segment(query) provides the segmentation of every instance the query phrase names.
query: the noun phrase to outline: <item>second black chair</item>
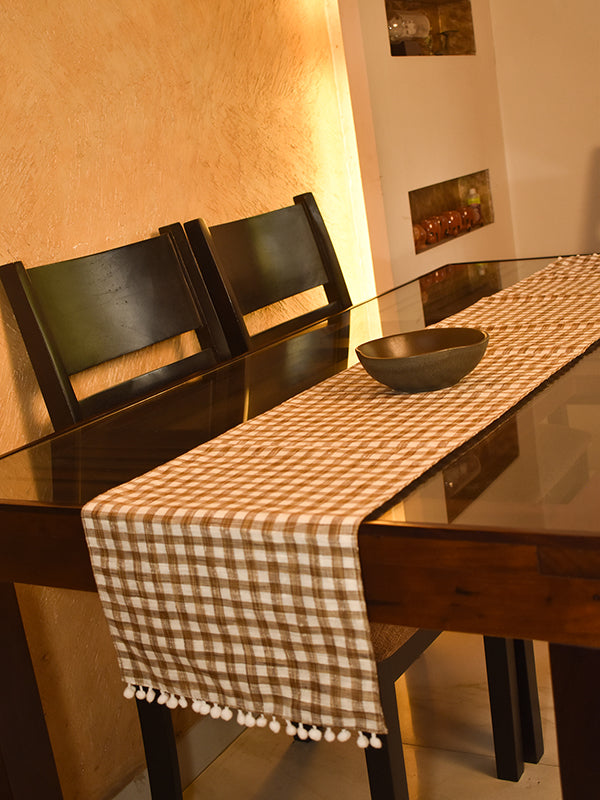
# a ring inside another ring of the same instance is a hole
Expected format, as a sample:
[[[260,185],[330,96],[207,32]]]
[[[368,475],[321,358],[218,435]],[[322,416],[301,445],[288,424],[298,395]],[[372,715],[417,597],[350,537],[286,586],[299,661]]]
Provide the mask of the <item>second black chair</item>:
[[[184,227],[234,354],[239,354],[271,343],[349,307],[351,301],[335,250],[312,192],[294,196],[294,205],[246,218],[210,227],[200,218],[186,222]],[[309,311],[304,311],[281,323],[252,335],[247,324],[247,315],[271,305],[322,286],[322,296]]]

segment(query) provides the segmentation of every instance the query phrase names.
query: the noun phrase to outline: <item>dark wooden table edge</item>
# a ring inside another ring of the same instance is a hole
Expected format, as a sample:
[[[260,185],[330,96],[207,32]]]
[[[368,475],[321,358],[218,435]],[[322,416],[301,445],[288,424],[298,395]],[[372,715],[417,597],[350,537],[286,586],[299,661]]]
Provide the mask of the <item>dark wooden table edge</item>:
[[[359,526],[358,542],[368,613],[374,619],[421,627],[537,639],[581,646],[600,646],[600,620],[586,634],[584,628],[590,625],[590,615],[600,616],[600,555],[595,551],[593,537],[583,532],[553,531],[490,530],[469,526],[403,523],[369,519]],[[87,591],[97,591],[78,506],[2,501],[0,505],[0,581],[5,581]],[[448,575],[428,595],[429,608],[411,598],[411,584],[417,577],[432,573],[439,578],[445,571]],[[490,610],[506,582],[509,588],[505,601],[514,605],[515,613],[504,623],[505,607],[496,618],[483,613],[482,603]],[[559,603],[580,604],[589,611],[578,626],[565,614],[557,621],[556,611]],[[535,596],[536,613],[545,619],[539,624],[533,618],[535,614],[517,614],[518,608],[526,609]],[[432,564],[432,552],[437,553],[436,564]]]

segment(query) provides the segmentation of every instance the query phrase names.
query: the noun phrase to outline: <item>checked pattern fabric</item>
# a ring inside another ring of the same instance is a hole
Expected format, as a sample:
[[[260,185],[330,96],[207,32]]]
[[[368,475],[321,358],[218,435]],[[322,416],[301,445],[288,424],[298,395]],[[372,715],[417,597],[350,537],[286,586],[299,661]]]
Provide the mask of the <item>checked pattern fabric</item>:
[[[240,723],[270,725],[276,731],[282,722],[324,727],[328,739],[385,732],[360,571],[356,530],[363,518],[517,403],[599,339],[600,256],[561,258],[543,270],[443,321],[440,325],[480,327],[490,332],[488,351],[476,369],[451,388],[424,394],[398,394],[375,382],[358,364],[166,464],[96,498],[83,507],[82,516],[98,588],[128,693],[173,705],[191,703],[197,711],[227,718],[236,711]]]

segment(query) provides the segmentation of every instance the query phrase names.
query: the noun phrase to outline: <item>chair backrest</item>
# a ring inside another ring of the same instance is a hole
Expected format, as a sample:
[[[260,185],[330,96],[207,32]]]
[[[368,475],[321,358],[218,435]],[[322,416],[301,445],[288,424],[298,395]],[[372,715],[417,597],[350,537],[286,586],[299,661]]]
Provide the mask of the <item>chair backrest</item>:
[[[251,217],[210,227],[202,219],[190,220],[184,227],[227,337],[233,354],[238,354],[264,345],[294,333],[304,327],[349,307],[351,301],[332,242],[313,195],[306,193],[294,197],[294,205]],[[322,287],[327,300],[318,307],[251,336],[244,318],[248,314],[316,287]]]
[[[0,277],[22,335],[52,422],[56,430],[125,404],[190,374],[201,372],[230,357],[230,351],[206,288],[198,272],[183,230],[180,225],[179,242],[172,234],[165,234],[100,253],[26,269],[20,261],[0,266]],[[200,348],[197,352],[83,398],[76,397],[70,376],[96,365],[180,335],[189,331],[196,333]]]

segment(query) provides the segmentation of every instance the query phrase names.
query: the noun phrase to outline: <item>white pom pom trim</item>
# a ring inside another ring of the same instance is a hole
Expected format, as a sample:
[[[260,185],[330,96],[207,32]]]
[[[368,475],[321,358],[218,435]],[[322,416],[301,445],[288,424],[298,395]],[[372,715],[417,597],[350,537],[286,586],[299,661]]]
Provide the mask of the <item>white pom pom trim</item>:
[[[327,742],[347,742],[352,736],[351,731],[343,727],[337,733],[328,725],[323,732],[316,723],[305,727],[305,723],[295,722],[285,719],[285,732],[290,736],[294,736],[303,741],[309,740],[317,742],[323,740]],[[155,689],[129,683],[125,687],[123,694],[126,699],[134,698],[165,705],[170,709],[189,707],[187,697],[161,690],[158,696]],[[238,708],[236,717],[238,724],[248,727],[268,727],[274,733],[280,733],[283,724],[273,715],[269,721],[263,713],[246,712]],[[221,706],[216,702],[210,703],[195,697],[191,702],[192,710],[202,715],[210,715],[214,719],[232,720],[234,713],[228,705]],[[356,744],[361,748],[372,747],[377,750],[382,748],[382,741],[376,733],[366,733],[357,730]]]

